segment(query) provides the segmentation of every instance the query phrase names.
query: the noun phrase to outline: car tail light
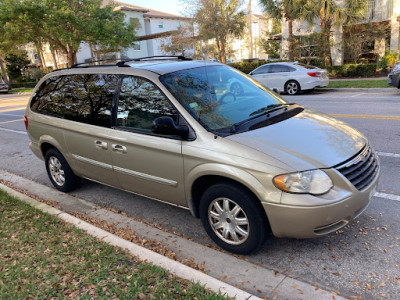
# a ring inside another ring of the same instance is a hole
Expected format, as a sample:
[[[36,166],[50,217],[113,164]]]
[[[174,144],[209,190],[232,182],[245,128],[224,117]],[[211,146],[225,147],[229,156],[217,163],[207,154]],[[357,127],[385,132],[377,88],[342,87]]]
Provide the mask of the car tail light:
[[[24,115],[24,122],[26,130],[28,130],[28,119],[26,115]]]
[[[321,72],[309,72],[306,74],[312,77],[320,77],[321,76]]]

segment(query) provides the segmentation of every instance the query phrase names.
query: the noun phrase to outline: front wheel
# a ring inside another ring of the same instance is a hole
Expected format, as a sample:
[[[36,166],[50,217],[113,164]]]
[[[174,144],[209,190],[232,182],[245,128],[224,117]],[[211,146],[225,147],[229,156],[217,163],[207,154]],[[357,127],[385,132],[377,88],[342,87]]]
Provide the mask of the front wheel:
[[[260,248],[265,240],[268,227],[266,217],[262,207],[250,192],[238,185],[227,183],[219,183],[208,188],[201,198],[200,207],[200,214],[201,220],[206,231],[213,241],[222,248],[233,253],[244,254],[250,253]]]
[[[67,192],[71,191],[76,188],[79,183],[79,178],[74,174],[69,165],[61,153],[57,149],[53,148],[46,152],[45,159],[46,169],[51,182],[56,189],[63,192]]]
[[[285,92],[290,95],[295,95],[300,93],[301,89],[300,85],[297,81],[293,80],[289,80],[285,85]]]

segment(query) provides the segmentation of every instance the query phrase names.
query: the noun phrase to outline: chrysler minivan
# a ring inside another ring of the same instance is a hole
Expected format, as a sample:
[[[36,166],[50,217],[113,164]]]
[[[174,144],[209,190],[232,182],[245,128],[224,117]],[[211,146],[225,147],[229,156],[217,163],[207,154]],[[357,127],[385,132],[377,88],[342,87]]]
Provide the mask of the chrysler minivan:
[[[215,62],[195,61],[179,57],[175,59],[147,58],[96,66],[80,65],[48,74],[36,85],[26,111],[25,121],[32,151],[44,161],[51,183],[60,191],[69,192],[78,186],[80,177],[190,209],[193,216],[200,217],[206,231],[216,244],[228,251],[244,254],[257,250],[270,234],[280,237],[311,238],[331,233],[346,225],[365,210],[377,185],[379,174],[379,160],[367,140],[361,133],[344,123],[330,116],[284,100],[250,77],[230,67]],[[243,92],[235,93],[230,90],[232,80],[240,83]]]

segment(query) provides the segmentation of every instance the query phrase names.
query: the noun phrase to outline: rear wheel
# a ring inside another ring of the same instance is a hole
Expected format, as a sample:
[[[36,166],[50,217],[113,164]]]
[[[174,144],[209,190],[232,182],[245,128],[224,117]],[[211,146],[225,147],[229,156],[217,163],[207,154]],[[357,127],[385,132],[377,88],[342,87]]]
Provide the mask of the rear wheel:
[[[300,93],[301,89],[300,85],[297,81],[293,80],[289,80],[285,85],[285,92],[289,94],[290,95],[295,95]]]
[[[229,183],[219,183],[208,188],[201,198],[200,207],[200,214],[201,220],[206,231],[213,241],[222,248],[233,253],[243,254],[247,254],[260,248],[265,240],[268,227],[266,218],[263,209],[253,195],[241,186]]]
[[[79,178],[74,174],[69,165],[61,153],[57,149],[53,148],[46,152],[45,159],[46,169],[51,182],[56,189],[63,192],[67,192],[71,191],[77,187],[79,183]]]

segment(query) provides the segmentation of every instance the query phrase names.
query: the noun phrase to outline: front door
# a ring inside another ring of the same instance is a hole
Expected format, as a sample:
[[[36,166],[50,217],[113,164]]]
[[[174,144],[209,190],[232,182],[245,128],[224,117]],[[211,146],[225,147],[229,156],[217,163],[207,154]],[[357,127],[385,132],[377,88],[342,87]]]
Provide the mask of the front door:
[[[116,172],[122,188],[130,191],[161,200],[185,206],[187,205],[184,194],[183,162],[182,151],[182,143],[181,138],[157,135],[152,132],[152,123],[155,118],[162,116],[170,116],[178,123],[178,114],[174,107],[156,85],[144,78],[133,76],[125,76],[122,81],[117,108],[116,135],[112,140],[111,149],[114,171]]]

